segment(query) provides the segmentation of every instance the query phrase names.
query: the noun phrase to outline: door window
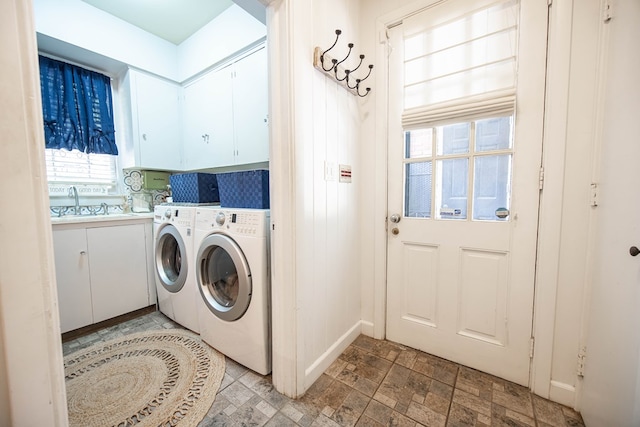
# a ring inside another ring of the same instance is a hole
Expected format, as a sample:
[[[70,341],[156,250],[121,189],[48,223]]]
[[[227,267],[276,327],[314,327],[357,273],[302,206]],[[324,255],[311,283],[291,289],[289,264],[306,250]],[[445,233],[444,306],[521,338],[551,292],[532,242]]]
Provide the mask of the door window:
[[[451,220],[465,220],[469,218],[468,212],[472,212],[471,220],[505,221],[510,207],[511,169],[513,150],[513,115],[505,116],[405,131],[405,162],[404,217],[432,218],[432,206],[436,206],[433,218]]]

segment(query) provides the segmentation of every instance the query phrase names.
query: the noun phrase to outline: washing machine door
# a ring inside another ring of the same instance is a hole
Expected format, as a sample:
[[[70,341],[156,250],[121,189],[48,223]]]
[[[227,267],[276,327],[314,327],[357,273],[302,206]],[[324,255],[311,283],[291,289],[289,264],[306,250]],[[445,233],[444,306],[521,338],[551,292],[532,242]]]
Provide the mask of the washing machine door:
[[[241,249],[233,239],[223,234],[212,234],[205,238],[200,245],[197,257],[197,278],[201,295],[206,305],[211,312],[222,320],[231,321],[237,320],[243,316],[250,304],[252,291],[252,284],[251,273],[245,257]]]
[[[186,249],[185,244],[178,230],[172,225],[165,225],[158,233],[156,238],[155,255],[155,266],[157,275],[162,286],[169,292],[174,293],[179,292],[183,287],[186,281],[188,269],[187,270]]]

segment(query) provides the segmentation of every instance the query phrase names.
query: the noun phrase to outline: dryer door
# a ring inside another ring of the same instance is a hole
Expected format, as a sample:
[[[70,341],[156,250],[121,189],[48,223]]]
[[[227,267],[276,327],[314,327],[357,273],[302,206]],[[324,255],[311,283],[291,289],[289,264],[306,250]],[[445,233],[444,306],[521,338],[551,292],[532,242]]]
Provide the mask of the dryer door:
[[[197,279],[201,295],[209,310],[220,319],[233,322],[243,316],[250,304],[252,291],[252,284],[251,273],[245,257],[240,248],[234,240],[223,234],[212,234],[205,238],[200,245],[197,257]]]
[[[176,228],[172,225],[166,225],[159,231],[156,239],[155,254],[155,269],[160,282],[165,289],[172,293],[179,292],[183,287],[186,281],[188,269],[187,271],[186,249],[184,241]]]

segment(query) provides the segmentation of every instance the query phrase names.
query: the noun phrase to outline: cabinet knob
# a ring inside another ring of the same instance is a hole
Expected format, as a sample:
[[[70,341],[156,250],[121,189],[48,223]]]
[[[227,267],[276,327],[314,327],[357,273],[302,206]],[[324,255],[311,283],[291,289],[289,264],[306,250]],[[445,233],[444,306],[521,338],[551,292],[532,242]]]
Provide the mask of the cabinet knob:
[[[80,255],[86,255],[86,251],[82,250],[84,251],[80,251]]]
[[[142,138],[145,142],[147,140],[147,136],[146,133],[144,134],[142,134]]]

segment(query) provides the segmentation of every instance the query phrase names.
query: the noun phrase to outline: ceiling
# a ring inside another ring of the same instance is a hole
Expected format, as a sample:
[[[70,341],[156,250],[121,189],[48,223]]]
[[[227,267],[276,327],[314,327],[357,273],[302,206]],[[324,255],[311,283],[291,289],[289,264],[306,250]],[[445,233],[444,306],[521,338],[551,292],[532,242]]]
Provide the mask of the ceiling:
[[[83,0],[84,2],[102,10],[159,37],[177,45],[181,43],[233,4],[233,0]]]

